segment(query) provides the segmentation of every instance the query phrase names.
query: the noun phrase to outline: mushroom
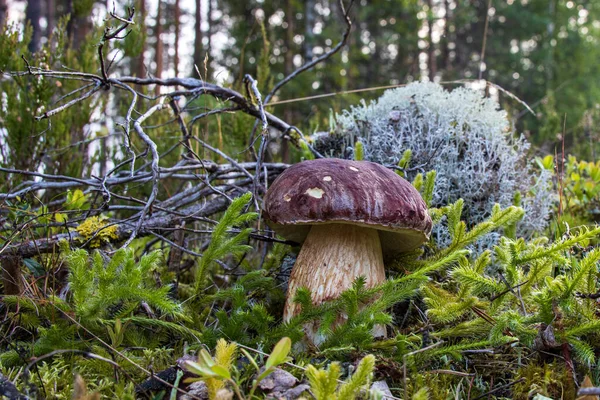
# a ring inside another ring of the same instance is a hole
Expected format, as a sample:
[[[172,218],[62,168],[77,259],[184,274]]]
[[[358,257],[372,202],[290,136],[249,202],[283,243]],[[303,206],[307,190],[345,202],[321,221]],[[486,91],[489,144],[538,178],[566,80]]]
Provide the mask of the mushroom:
[[[301,162],[288,168],[273,182],[264,199],[263,215],[268,225],[278,234],[289,240],[303,244],[291,274],[283,319],[288,321],[300,312],[300,306],[293,302],[296,291],[302,287],[309,288],[314,305],[337,297],[345,290],[349,289],[356,278],[364,275],[367,287],[373,287],[385,281],[384,258],[392,258],[402,252],[416,248],[428,239],[432,224],[425,202],[413,186],[394,172],[376,163],[327,158]],[[308,339],[317,346],[323,339],[317,335],[318,324],[304,326]],[[385,337],[385,332],[381,326],[377,333]]]

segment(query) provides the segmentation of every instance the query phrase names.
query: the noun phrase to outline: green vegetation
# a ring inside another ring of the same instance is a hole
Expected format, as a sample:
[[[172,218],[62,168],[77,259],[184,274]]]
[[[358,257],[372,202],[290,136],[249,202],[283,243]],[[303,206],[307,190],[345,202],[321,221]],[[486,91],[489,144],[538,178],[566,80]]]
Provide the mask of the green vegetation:
[[[81,350],[106,358],[116,357],[124,373],[141,377],[144,369],[157,363],[150,349],[162,355],[162,365],[167,365],[177,351],[181,352],[181,338],[218,347],[214,360],[202,349],[198,361],[185,368],[205,378],[210,394],[229,386],[252,397],[268,371],[285,361],[292,345],[290,340],[267,361],[265,372],[253,381],[252,372],[235,367],[236,344],[258,348],[274,343],[283,336],[301,340],[303,323],[318,319],[326,339],[316,352],[330,361],[371,352],[375,357],[365,358],[346,385],[336,389],[341,367],[335,363],[323,370],[307,364],[306,376],[316,398],[332,398],[335,389],[341,399],[365,383],[373,364],[404,365],[412,372],[406,387],[411,395],[441,393],[443,384],[450,390],[460,390],[460,379],[437,378],[434,385],[418,372],[439,369],[464,370],[464,360],[475,364],[499,357],[529,358],[534,364],[545,365],[544,354],[568,358],[577,369],[552,378],[567,386],[575,373],[584,373],[595,364],[600,324],[593,295],[597,292],[599,251],[586,246],[600,233],[600,228],[582,229],[553,242],[541,237],[528,241],[503,237],[497,246],[474,257],[465,249],[487,233],[511,226],[523,216],[522,208],[495,208],[489,219],[469,228],[461,219],[463,201],[430,212],[437,221],[444,221],[453,241],[446,247],[437,248],[430,242],[426,254],[419,250],[406,256],[395,265],[388,281],[376,288],[366,288],[360,279],[338,299],[316,307],[311,304],[309,293],[300,291],[296,299],[303,307],[303,312],[287,324],[279,323],[283,292],[273,283],[273,271],[257,269],[248,263],[249,271],[218,292],[211,289],[204,280],[220,269],[217,259],[226,259],[249,248],[240,246],[250,232],[246,230],[228,238],[224,236],[230,227],[254,220],[255,214],[240,214],[250,198],[248,194],[233,202],[212,233],[214,250],[207,249],[195,273],[195,289],[186,300],[187,291],[180,287],[179,301],[170,298],[170,286],[157,286],[157,276],[168,274],[159,251],[137,258],[133,250],[119,250],[110,258],[98,250],[90,257],[85,250],[69,250],[65,243],[60,251],[68,269],[69,295],[64,299],[57,293],[40,298],[4,296],[10,323],[31,331],[0,356],[4,375],[23,363],[22,353],[40,356],[61,349]],[[77,353],[53,358],[50,368],[74,368],[89,382],[95,382],[109,366]],[[529,369],[502,372],[496,379],[531,379]],[[92,388],[109,396],[127,389],[130,382]],[[389,325],[389,338],[374,342],[371,332],[377,324]],[[479,387],[471,387],[472,394],[485,393],[490,383],[484,375]],[[275,248],[267,268],[277,267],[280,252]],[[57,390],[66,393],[73,383],[63,379]],[[296,351],[290,353],[303,365],[307,355]],[[341,312],[349,318],[341,325],[334,323]],[[554,396],[550,384],[538,392]],[[484,358],[469,351],[486,350]],[[234,341],[231,345],[224,342],[222,336]],[[20,387],[28,390],[25,380]],[[257,361],[249,362],[258,369]]]

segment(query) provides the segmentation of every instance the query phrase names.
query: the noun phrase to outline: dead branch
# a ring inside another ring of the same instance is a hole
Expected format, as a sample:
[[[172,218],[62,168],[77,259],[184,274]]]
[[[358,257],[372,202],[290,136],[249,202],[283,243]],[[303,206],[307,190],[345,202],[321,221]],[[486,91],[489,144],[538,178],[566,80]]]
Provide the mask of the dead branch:
[[[155,112],[163,108],[163,103],[161,102],[151,108],[134,123],[134,128],[138,134],[138,135],[146,144],[150,150],[152,158],[151,168],[152,184],[152,191],[138,219],[137,223],[128,240],[124,243],[123,247],[129,245],[137,235],[144,221],[144,219],[152,206],[158,193],[159,157],[156,144],[154,142],[144,131],[141,124]]]
[[[153,205],[155,211],[151,217],[145,218],[143,224],[138,224],[149,201],[130,198],[111,192],[115,198],[143,204],[145,208],[127,220],[114,220],[110,223],[118,226],[116,243],[128,240],[137,229],[137,236],[145,236],[164,231],[168,233],[172,233],[172,228],[185,222],[192,222],[196,221],[207,222],[206,218],[225,210],[229,204],[231,198],[250,190],[254,180],[253,176],[248,177],[245,173],[240,173],[239,169],[246,171],[254,169],[257,163],[218,164],[209,161],[205,161],[202,169],[211,175],[212,180],[229,182],[215,186],[207,186],[205,182],[195,185]],[[0,256],[17,255],[24,258],[32,257],[36,255],[56,252],[59,241],[66,240],[74,247],[81,247],[94,238],[83,238],[76,231],[58,234],[42,239],[20,241],[16,243],[9,241],[0,250]],[[98,190],[98,181],[93,179],[79,180],[70,182],[55,182],[47,181],[37,182],[38,190],[55,187],[54,183],[69,184],[74,187],[86,184]],[[273,164],[266,163],[267,172],[260,175],[271,181],[281,172],[289,166],[278,162]],[[106,185],[113,186],[117,180],[122,183],[135,181],[131,177],[127,177],[108,180]],[[121,209],[123,205],[109,205],[105,208],[95,210],[99,212]],[[152,180],[151,173],[135,177],[140,181],[146,182]],[[186,166],[180,166],[175,169],[182,169]],[[190,176],[185,176],[186,180],[190,180]],[[193,168],[200,168],[197,163]]]
[[[95,190],[101,190],[101,183],[95,178],[78,178],[59,175],[53,175],[0,167],[0,172],[38,177],[46,179],[42,181],[31,180],[21,183],[22,189],[8,193],[0,193],[0,200],[5,199],[9,200],[42,190],[57,189],[63,190],[79,188],[91,188]],[[173,167],[159,167],[157,179],[172,178],[186,180],[199,180],[198,174],[173,174],[178,172],[201,170],[213,174],[213,179],[219,180],[234,179],[239,178],[235,171],[239,171],[247,177],[253,178],[249,171],[255,169],[256,162],[249,162],[226,164],[218,164],[207,159]],[[115,177],[106,179],[104,183],[106,187],[111,187],[134,183],[148,183],[153,177],[152,173],[146,172],[140,172],[133,175],[118,173]],[[279,163],[264,163],[270,174],[277,174],[287,168],[289,164]]]
[[[138,231],[138,235],[142,236],[152,234],[153,231],[159,231],[163,228],[173,227],[186,221],[192,221],[194,217],[205,217],[225,210],[229,204],[228,200],[224,198],[218,198],[206,203],[192,205],[179,212],[185,216],[176,215],[169,213],[161,213],[147,219]],[[24,258],[32,257],[40,254],[53,253],[58,251],[58,245],[61,241],[66,240],[74,247],[80,247],[82,243],[90,239],[84,238],[76,232],[70,232],[71,233],[53,235],[47,238],[39,239],[13,244],[6,246],[1,254],[4,256],[8,254],[19,255]],[[131,236],[135,229],[135,225],[130,223],[122,223],[118,228],[116,241],[121,241],[125,240]]]
[[[0,199],[6,202],[0,209],[0,234],[7,233],[0,248],[0,257],[16,255],[26,258],[41,254],[55,252],[60,241],[67,240],[72,246],[85,247],[96,236],[83,238],[71,229],[88,217],[109,211],[124,211],[113,215],[109,226],[118,226],[116,243],[130,244],[137,236],[152,235],[172,245],[172,226],[182,226],[186,222],[206,222],[207,218],[224,210],[232,198],[250,190],[254,195],[255,208],[260,212],[260,198],[266,187],[287,165],[264,162],[269,126],[285,136],[293,131],[302,139],[302,132],[291,124],[266,111],[256,81],[249,75],[245,76],[246,96],[232,89],[191,78],[116,77],[105,63],[104,47],[109,41],[117,39],[133,22],[133,9],[128,9],[127,16],[110,15],[117,23],[115,28],[105,30],[98,47],[99,73],[86,73],[68,70],[53,70],[33,66],[25,59],[26,71],[6,73],[6,76],[40,76],[48,79],[81,81],[81,87],[59,97],[52,109],[35,118],[48,119],[74,106],[103,93],[102,89],[124,92],[129,96],[129,105],[121,125],[126,158],[100,176],[76,177],[48,173],[7,168],[0,168],[0,172],[21,176],[24,180],[0,195]],[[259,156],[255,162],[239,162],[228,154],[191,133],[190,127],[200,119],[213,115],[240,111],[257,119],[262,127]],[[80,189],[87,195],[92,207],[84,213],[70,215],[68,222],[61,223],[52,221],[42,226],[54,228],[53,235],[41,239],[33,231],[41,227],[37,219],[42,215],[54,218],[53,209],[59,211],[66,200],[66,190]],[[153,126],[144,125],[149,118],[169,105],[175,117],[167,123],[178,127],[180,141],[160,155],[152,132]],[[304,65],[273,88],[268,99],[281,87],[295,76],[330,57],[342,47],[352,26],[341,2],[347,27],[341,42],[326,54]],[[177,102],[182,96],[188,103],[202,96],[209,96],[221,101],[224,106],[211,110],[204,110],[196,115],[184,106],[180,108]],[[15,200],[24,201],[36,204],[37,209],[32,206],[26,222],[12,222],[7,218]],[[226,165],[203,159],[192,150],[191,142],[197,142],[205,149],[226,160]],[[135,198],[127,194],[128,187],[151,184],[150,192],[147,198]],[[160,166],[161,159],[177,149],[182,149],[181,158],[174,165]],[[177,189],[162,199],[158,187],[168,180],[170,186],[179,181]],[[153,97],[144,95],[139,88],[144,86],[164,87],[165,91]],[[144,110],[137,110],[140,98],[153,101],[156,105]],[[141,151],[133,148],[131,133],[133,129],[143,144]],[[273,240],[269,237],[254,234],[257,239]],[[148,156],[144,163],[135,162]],[[309,145],[315,155],[321,156]]]
[[[588,388],[580,388],[577,393],[578,396],[596,396],[600,395],[600,387],[590,387]]]
[[[118,35],[130,25],[134,24],[133,17],[135,12],[135,8],[128,8],[128,14],[127,19],[124,19],[115,14],[114,12],[110,13],[111,17],[123,23],[122,25],[118,27],[112,32],[110,28],[106,28],[99,46],[98,47],[98,56],[100,63],[103,80],[105,84],[108,84],[108,71],[105,66],[103,50],[104,44],[109,41],[115,39],[119,38]]]

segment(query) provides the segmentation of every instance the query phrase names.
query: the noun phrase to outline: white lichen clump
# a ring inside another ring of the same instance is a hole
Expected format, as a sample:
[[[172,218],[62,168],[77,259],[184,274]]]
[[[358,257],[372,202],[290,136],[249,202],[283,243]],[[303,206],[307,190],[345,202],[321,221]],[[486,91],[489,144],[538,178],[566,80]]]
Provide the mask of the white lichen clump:
[[[353,143],[359,141],[363,143],[365,159],[389,166],[396,165],[406,149],[412,150],[412,158],[406,174],[407,179],[412,180],[417,173],[436,169],[437,175],[434,197],[432,206],[439,207],[463,198],[465,202],[464,214],[470,226],[488,217],[495,202],[505,207],[512,204],[516,192],[521,192],[521,205],[526,211],[525,217],[518,227],[518,235],[527,237],[546,228],[554,199],[551,186],[551,172],[535,169],[528,155],[529,144],[524,137],[516,137],[505,114],[494,99],[484,97],[482,92],[460,87],[449,91],[434,83],[422,82],[387,91],[379,99],[368,104],[364,102],[336,116],[336,132],[326,140],[330,145],[320,149],[330,156],[351,157]],[[444,233],[438,230],[438,240],[444,241]]]

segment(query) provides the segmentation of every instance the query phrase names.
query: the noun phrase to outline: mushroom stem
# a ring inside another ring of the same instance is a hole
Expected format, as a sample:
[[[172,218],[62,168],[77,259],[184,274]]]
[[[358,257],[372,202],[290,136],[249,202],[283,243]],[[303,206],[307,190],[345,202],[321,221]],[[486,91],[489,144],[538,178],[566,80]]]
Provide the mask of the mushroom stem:
[[[284,313],[284,321],[288,321],[300,312],[300,305],[293,302],[297,288],[304,287],[310,290],[313,302],[316,305],[328,300],[335,299],[345,290],[349,289],[358,276],[366,277],[366,287],[373,287],[385,281],[385,274],[380,239],[377,230],[370,228],[347,224],[325,224],[312,226],[298,256],[290,277],[287,297]],[[318,323],[305,325],[306,337],[317,346],[323,339],[316,333],[319,327]],[[374,333],[382,337],[385,333],[384,327],[378,327]]]

